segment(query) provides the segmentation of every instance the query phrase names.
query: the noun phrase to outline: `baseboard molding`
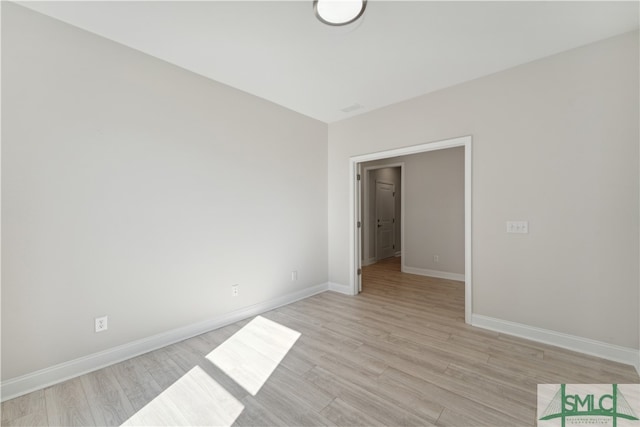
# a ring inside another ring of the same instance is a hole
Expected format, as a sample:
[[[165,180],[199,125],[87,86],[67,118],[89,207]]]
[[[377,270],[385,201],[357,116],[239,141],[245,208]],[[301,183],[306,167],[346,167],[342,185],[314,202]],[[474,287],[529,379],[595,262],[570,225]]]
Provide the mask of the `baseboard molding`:
[[[340,284],[332,282],[328,282],[328,290],[348,295],[353,295],[353,292],[350,286]]]
[[[634,366],[638,375],[640,376],[640,350],[636,353],[635,362]]]
[[[426,269],[418,268],[414,267],[402,266],[402,272],[406,273],[419,275],[450,280],[460,281],[465,282],[465,275],[463,274],[453,273],[435,270]]]
[[[399,251],[395,253],[395,257],[401,257],[402,254],[401,251]]]
[[[554,331],[489,317],[481,315],[472,314],[472,325],[481,328],[516,336],[543,343],[579,352],[609,360],[633,366],[640,372],[639,365],[639,350],[628,348],[580,337]]]
[[[5,401],[67,380],[166,346],[268,311],[329,290],[329,283],[324,283],[271,300],[231,312],[212,319],[172,330],[76,359],[18,377],[4,381],[0,385],[0,401]]]

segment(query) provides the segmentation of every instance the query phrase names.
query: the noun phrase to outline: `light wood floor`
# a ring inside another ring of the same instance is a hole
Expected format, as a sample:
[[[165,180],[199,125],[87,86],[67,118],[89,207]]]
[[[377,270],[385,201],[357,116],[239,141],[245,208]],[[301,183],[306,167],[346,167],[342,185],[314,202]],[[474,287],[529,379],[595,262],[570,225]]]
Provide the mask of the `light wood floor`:
[[[206,355],[245,325],[248,320],[217,330],[10,401],[2,403],[2,425],[120,425],[197,365],[245,406],[233,425],[242,426],[287,425],[392,426],[418,425],[467,426],[504,426],[535,425],[537,383],[637,383],[639,379],[632,367],[468,326],[464,322],[464,295],[462,283],[399,273],[399,259],[390,259],[364,269],[364,292],[357,298],[326,292],[267,313],[262,316],[303,334],[256,396],[252,396],[206,359]]]

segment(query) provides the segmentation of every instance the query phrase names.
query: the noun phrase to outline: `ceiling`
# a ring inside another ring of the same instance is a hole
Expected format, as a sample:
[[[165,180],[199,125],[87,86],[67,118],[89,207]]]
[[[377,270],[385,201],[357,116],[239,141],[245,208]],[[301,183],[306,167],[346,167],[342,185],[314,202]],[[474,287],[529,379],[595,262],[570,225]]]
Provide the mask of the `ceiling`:
[[[637,29],[639,25],[639,2],[555,2],[369,1],[363,19],[346,27],[330,27],[318,22],[313,13],[312,0],[294,1],[148,1],[136,2],[122,1],[18,2],[24,6],[215,80],[314,118],[328,123],[408,99],[599,40]]]

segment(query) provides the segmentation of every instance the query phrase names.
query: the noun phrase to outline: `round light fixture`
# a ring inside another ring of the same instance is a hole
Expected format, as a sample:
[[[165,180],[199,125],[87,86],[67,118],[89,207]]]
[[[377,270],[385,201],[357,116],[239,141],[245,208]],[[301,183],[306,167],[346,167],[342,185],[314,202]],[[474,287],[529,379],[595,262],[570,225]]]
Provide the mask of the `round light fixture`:
[[[357,20],[363,14],[366,7],[367,0],[314,0],[313,4],[316,17],[322,22],[328,25],[337,26],[347,25]]]

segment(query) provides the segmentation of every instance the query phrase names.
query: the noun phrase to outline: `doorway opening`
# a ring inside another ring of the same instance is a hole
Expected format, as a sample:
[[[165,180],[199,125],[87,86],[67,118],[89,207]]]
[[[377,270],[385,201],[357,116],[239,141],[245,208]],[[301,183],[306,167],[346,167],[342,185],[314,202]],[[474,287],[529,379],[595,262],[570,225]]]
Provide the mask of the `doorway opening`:
[[[363,164],[363,171],[361,178],[362,197],[361,210],[362,214],[361,233],[362,250],[361,255],[361,265],[367,266],[383,259],[401,255],[401,240],[402,232],[401,228],[403,219],[402,212],[402,189],[403,163],[376,162],[368,163]]]
[[[464,280],[465,312],[465,322],[470,324],[472,309],[472,273],[471,228],[471,136],[461,137],[381,152],[351,157],[350,162],[350,237],[350,285],[353,295],[358,294],[362,288],[361,274],[363,265],[372,260],[371,253],[371,239],[367,239],[368,250],[364,251],[365,232],[363,234],[363,221],[371,223],[370,216],[364,206],[362,194],[363,187],[362,180],[371,170],[369,166],[363,163],[381,159],[379,167],[390,167],[392,158],[462,146],[464,154],[464,273],[457,276]],[[394,164],[401,169],[400,195],[401,199],[400,218],[400,256],[405,257],[405,223],[404,219],[405,209],[404,193],[405,189],[405,167],[401,164]],[[363,260],[363,256],[365,252],[369,253],[369,257]],[[379,225],[376,217],[375,225],[376,231]],[[404,258],[402,264],[403,272],[405,268]],[[388,160],[388,164],[384,164],[384,159]],[[390,239],[391,231],[386,237]],[[390,187],[386,187],[386,191],[390,191]]]

